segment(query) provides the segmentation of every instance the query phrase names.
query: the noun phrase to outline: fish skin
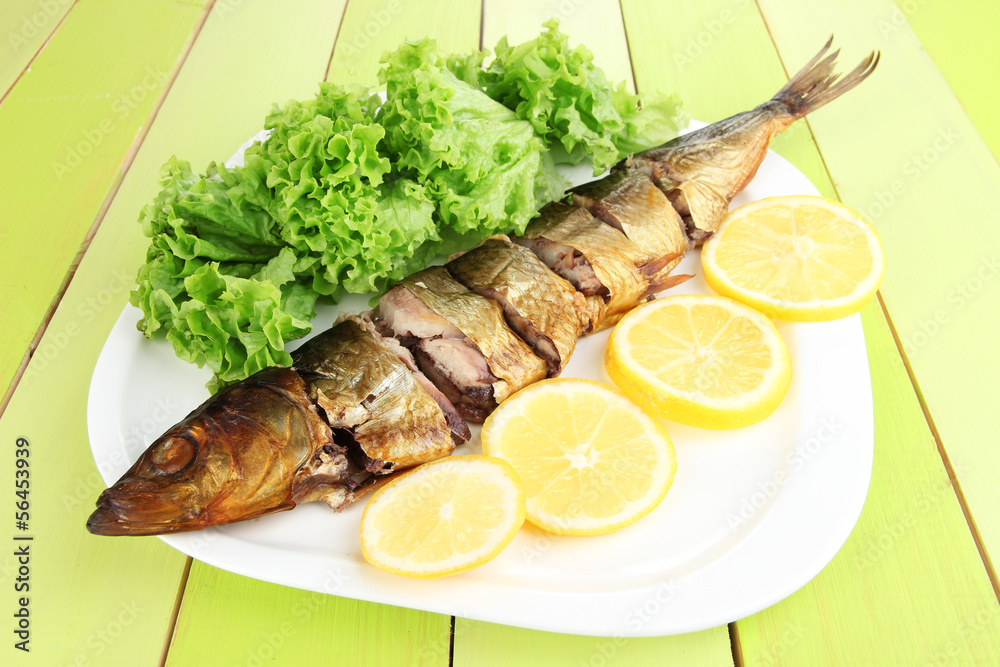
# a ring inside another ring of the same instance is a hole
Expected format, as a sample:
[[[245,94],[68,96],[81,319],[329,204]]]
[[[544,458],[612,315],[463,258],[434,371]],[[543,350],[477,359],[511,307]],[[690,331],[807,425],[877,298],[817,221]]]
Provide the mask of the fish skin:
[[[619,230],[598,220],[585,209],[573,207],[559,202],[553,202],[546,205],[529,224],[522,239],[542,238],[578,252],[590,266],[603,288],[602,293],[588,295],[590,322],[587,333],[596,332],[614,324],[626,312],[648,298],[652,278],[637,267],[637,259],[641,260],[643,251]],[[514,238],[515,243],[524,244],[521,239]]]
[[[508,325],[532,346],[535,353],[548,363],[548,377],[558,375],[574,350],[577,339],[590,323],[590,306],[582,294],[576,291],[569,282],[552,272],[529,250],[514,243],[507,236],[499,235],[488,238],[479,245],[448,262],[445,266],[455,279],[474,292],[501,302]]]
[[[449,455],[456,445],[441,407],[419,384],[406,365],[381,342],[377,333],[372,332],[357,318],[347,317],[330,329],[311,339],[293,354],[293,366],[306,381],[310,395],[324,412],[329,425],[347,446],[349,454],[360,467],[376,474],[386,474]]]
[[[353,486],[342,451],[333,444],[330,430],[306,395],[306,386],[294,369],[268,368],[210,398],[154,442],[116,484],[104,491],[86,525],[91,533],[102,535],[150,535],[180,532],[244,520],[294,507],[297,503],[333,494],[349,500]],[[326,447],[326,478],[314,481],[297,472]],[[338,480],[329,475],[339,469],[344,475]]]
[[[817,109],[851,89],[871,75],[881,56],[874,51],[853,70],[841,78],[833,69],[839,50],[827,56],[833,37],[772,99],[752,109],[674,139],[661,146],[631,156],[615,169],[642,173],[652,180],[667,196],[684,221],[688,235],[694,245],[699,245],[717,230],[733,197],[751,181],[764,158],[770,141],[796,120]]]
[[[103,492],[87,524],[89,532],[102,535],[150,535],[181,532],[250,519],[322,498],[336,510],[389,480],[393,474],[373,475],[359,484],[352,481],[345,448],[337,442],[313,401],[323,393],[306,385],[333,381],[319,362],[308,359],[309,342],[296,355],[299,369],[268,368],[216,394],[153,443],[115,485]],[[732,198],[750,182],[764,157],[769,140],[797,119],[848,91],[871,74],[880,57],[875,52],[840,80],[832,71],[837,52],[827,56],[830,41],[770,102],[629,158],[614,169],[650,178],[682,217],[691,246],[699,244],[717,228]],[[597,296],[585,297],[535,259],[542,270],[514,251],[503,262],[493,262],[493,277],[524,263],[533,267],[517,278],[517,289],[530,305],[539,280],[556,282],[543,292],[565,309],[545,314],[555,332],[556,360],[549,360],[549,375],[557,374],[572,352],[577,337],[585,332]],[[394,447],[371,450],[376,459],[362,451],[361,464],[385,472],[448,455],[454,442],[442,446]],[[342,403],[337,432],[362,424],[371,407],[358,400],[352,405]],[[639,268],[652,276],[678,257],[668,254]],[[480,244],[495,256],[500,247],[520,248],[501,235]],[[669,276],[654,283],[654,291],[682,282],[690,276]],[[449,270],[458,279],[463,263],[477,248],[448,263]],[[472,277],[482,278],[484,267],[465,267]],[[391,414],[383,415],[387,427],[392,427]]]
[[[595,217],[622,232],[638,251],[633,257],[639,266],[648,267],[645,271],[653,282],[665,279],[681,260],[688,247],[688,241],[682,220],[664,193],[644,174],[622,170],[611,173],[601,179],[570,190],[575,205],[588,210]]]
[[[535,355],[529,346],[506,325],[501,308],[497,303],[473,292],[452,277],[445,267],[432,267],[406,278],[400,282],[429,308],[455,325],[483,354],[491,371],[497,378],[493,385],[495,402],[499,403],[521,388],[545,377],[546,363]]]

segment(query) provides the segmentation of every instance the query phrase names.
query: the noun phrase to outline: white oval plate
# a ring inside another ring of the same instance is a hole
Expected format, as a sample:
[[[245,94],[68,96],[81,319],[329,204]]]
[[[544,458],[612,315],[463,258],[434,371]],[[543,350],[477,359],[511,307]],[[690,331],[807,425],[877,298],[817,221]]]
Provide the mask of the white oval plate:
[[[234,525],[160,538],[168,544],[205,563],[246,576],[308,590],[545,631],[604,636],[654,636],[692,632],[735,621],[776,603],[809,582],[837,553],[857,521],[866,498],[873,457],[873,417],[870,378],[860,315],[825,323],[777,323],[793,359],[794,376],[788,396],[778,410],[764,422],[741,430],[712,432],[666,422],[677,449],[678,473],[666,500],[646,518],[618,532],[598,537],[558,537],[526,524],[500,557],[480,568],[444,579],[420,580],[389,574],[367,564],[360,553],[359,524],[363,501],[337,515],[320,502]],[[141,312],[128,305],[111,332],[96,365],[88,398],[88,427],[93,453],[105,482],[112,484],[156,437],[199,405],[208,395],[204,385],[211,375],[176,358],[165,340],[147,341],[134,329]],[[753,182],[732,202],[734,207],[766,196],[819,193],[806,177],[784,159],[770,151]],[[582,339],[563,375],[609,381],[601,361],[608,331]],[[711,293],[701,278],[699,253],[691,251],[676,271],[697,275],[675,292]],[[316,333],[333,324],[337,308],[321,309],[314,323]],[[340,307],[357,311],[367,308],[367,296],[345,299]],[[471,442],[457,450],[458,455],[481,451],[477,429]],[[593,178],[583,168],[567,175],[576,183]]]

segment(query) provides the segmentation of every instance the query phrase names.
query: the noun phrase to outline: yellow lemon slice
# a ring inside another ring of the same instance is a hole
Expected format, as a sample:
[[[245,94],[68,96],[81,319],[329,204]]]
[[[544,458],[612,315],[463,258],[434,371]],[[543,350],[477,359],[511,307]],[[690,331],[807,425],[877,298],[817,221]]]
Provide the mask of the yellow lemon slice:
[[[361,545],[363,555],[370,563],[390,572],[417,577],[435,577],[468,570],[491,560],[508,545],[525,520],[525,492],[512,467],[502,460],[483,456],[455,456],[425,464],[391,481],[374,493],[364,509],[361,524]]]
[[[604,534],[634,523],[654,509],[663,499],[671,485],[676,469],[676,457],[672,442],[661,424],[609,385],[582,379],[549,379],[524,388],[502,403],[483,424],[482,437],[484,453],[509,461],[523,482],[527,493],[527,520],[550,532],[568,535]]]
[[[857,312],[873,297],[885,273],[886,263],[883,249],[875,229],[856,212],[836,201],[814,196],[787,196],[762,199],[733,210],[725,218],[718,232],[702,248],[702,267],[709,286],[718,293],[738,300],[774,318],[801,321],[837,319]]]
[[[625,316],[612,332],[605,356],[605,366],[611,378],[633,401],[653,412],[677,422],[707,429],[726,429],[742,427],[761,421],[774,411],[787,393],[791,378],[791,362],[787,349],[771,321],[759,312],[727,298],[711,295],[677,295],[659,299],[636,308]]]

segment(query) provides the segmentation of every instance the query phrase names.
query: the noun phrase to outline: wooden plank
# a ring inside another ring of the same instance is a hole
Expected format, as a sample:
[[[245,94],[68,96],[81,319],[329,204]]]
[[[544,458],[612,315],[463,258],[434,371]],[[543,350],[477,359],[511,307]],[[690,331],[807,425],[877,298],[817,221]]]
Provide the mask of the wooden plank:
[[[0,293],[6,295],[0,306],[0,391],[7,389],[110,188],[119,180],[123,158],[151,111],[199,19],[205,3],[180,3],[169,0],[138,3],[115,0],[94,0],[76,7],[57,34],[0,106],[0,180],[6,192],[0,203]]]
[[[379,0],[375,2],[349,3],[330,64],[327,80],[338,83],[359,83],[371,86],[378,86],[377,74],[381,57],[387,51],[393,50],[406,40],[418,40],[429,37],[434,39],[443,53],[465,53],[478,47],[479,25],[482,4],[477,0],[443,0],[436,2],[407,2],[403,0]]]
[[[953,0],[947,3],[938,3],[915,0],[896,0],[897,11],[879,25],[880,33],[893,33],[908,23],[960,102],[995,157],[1000,161],[1000,122],[995,111],[1000,105],[1000,89],[995,84],[996,72],[1000,70],[1000,52],[995,45],[995,31],[1000,22],[1000,4],[989,0]]]
[[[444,665],[448,663],[451,622],[449,617],[294,590],[227,574],[195,561],[166,664],[188,665],[210,656],[213,664],[251,664],[256,657],[262,664],[291,665],[319,663],[328,660],[332,649],[350,664],[405,664]],[[320,2],[302,2],[302,7],[283,11],[290,17],[282,32],[295,37],[295,21],[310,15],[313,33],[326,36],[321,49],[318,45],[310,59],[293,64],[255,61],[250,68],[234,60],[223,68],[232,67],[244,88],[252,75],[266,84],[269,90],[253,90],[254,103],[311,96],[317,80],[322,79],[339,25],[338,51],[342,36],[356,34],[375,14],[358,12],[341,16],[342,3],[337,11],[319,11]],[[395,32],[405,27],[411,37],[429,36],[457,40],[451,49],[470,49],[476,44],[479,24],[479,13],[465,13],[464,24],[436,24],[437,14],[410,3],[395,13],[396,4],[385,4],[393,20],[371,36],[366,48],[379,54],[398,45],[404,36]],[[235,42],[256,43],[254,38],[223,34],[223,23],[208,22],[199,41],[206,54],[192,52],[189,61],[192,81],[208,99],[219,66],[216,58],[227,58],[228,45]],[[264,7],[240,5],[241,17],[263,34],[275,31],[276,1]],[[344,83],[358,78],[333,66],[331,79]],[[254,132],[261,120],[232,139],[233,148]],[[286,48],[293,52],[302,51],[298,36]],[[178,122],[191,122],[192,115],[177,111]],[[233,103],[248,101],[233,91]],[[279,84],[292,90],[274,91]],[[335,51],[332,61],[339,62]]]
[[[37,52],[56,30],[73,5],[75,0],[8,0],[0,17],[0,33],[3,37],[3,43],[0,47],[0,97],[6,92],[28,65]]]
[[[906,373],[898,363],[898,351],[878,303],[865,307],[863,317],[873,381],[876,435],[873,475],[867,503],[855,530],[835,559],[808,585],[784,601],[737,624],[745,665],[891,665],[1000,664],[1000,609],[953,490]]]
[[[383,665],[448,666],[451,625],[449,617],[390,606],[367,603],[263,583],[197,564],[192,570],[180,612],[175,638],[166,663],[167,667],[198,665],[267,665],[276,667],[321,664],[378,666]]]
[[[33,525],[37,551],[32,562],[32,658],[40,665],[157,665],[186,558],[154,538],[100,538],[87,534],[83,525],[102,486],[87,443],[85,408],[91,371],[106,337],[124,304],[147,243],[136,220],[140,208],[156,194],[159,166],[173,153],[192,160],[199,170],[211,159],[225,158],[260,126],[273,101],[309,95],[323,76],[344,4],[315,0],[290,3],[276,0],[252,3],[218,2],[125,178],[0,423],[0,441],[12,447],[16,437],[26,436],[33,444]],[[209,640],[225,637],[234,644],[251,641],[239,628],[225,624],[225,616],[200,623]],[[0,576],[5,587],[12,586],[17,566],[12,549],[0,558]],[[150,426],[142,436],[148,440],[184,415],[171,413]],[[0,470],[6,480],[14,478],[13,455],[0,458]],[[264,48],[233,49],[233,44],[268,45]],[[15,651],[8,642],[0,662]]]
[[[876,395],[877,452],[872,486],[861,524],[846,548],[827,570],[793,597],[737,625],[745,664],[895,664],[932,661],[939,650],[964,655],[992,655],[992,646],[973,650],[969,643],[980,640],[982,630],[992,631],[993,596],[944,470],[880,313],[874,305],[863,314]],[[786,79],[765,26],[752,3],[737,1],[678,6],[666,14],[627,0],[623,5],[639,90],[645,80],[660,76],[676,81],[692,114],[710,121],[754,105]],[[852,35],[851,29],[833,26],[832,13],[847,11],[822,5],[823,16],[816,16],[820,2],[801,5],[786,1],[780,8],[788,33],[798,35],[802,46],[784,60],[792,72],[808,59],[833,29],[840,35]],[[826,196],[835,194],[805,124],[799,123],[773,145],[808,175]],[[843,117],[839,126],[831,125],[820,146],[850,143],[861,112],[872,108],[859,93],[874,88],[869,82],[844,100],[810,116],[810,123],[819,122],[837,112]],[[876,123],[864,152],[858,147],[844,156],[842,173],[864,171],[887,143],[888,126]],[[852,11],[858,22],[874,21],[859,5]],[[890,246],[890,273],[899,270]],[[854,47],[845,63],[863,55]],[[872,562],[849,557],[860,554]]]
[[[696,633],[660,638],[586,637],[525,630],[501,625],[456,619],[454,661],[455,667],[504,667],[510,665],[542,665],[554,667],[573,666],[596,667],[606,665],[690,665],[700,667],[733,666],[728,629],[724,626]]]
[[[635,90],[620,4],[617,0],[587,0],[532,2],[523,0],[516,2],[486,2],[486,20],[483,24],[483,46],[491,50],[502,36],[508,36],[509,43],[514,44],[533,38],[545,29],[542,25],[546,20],[555,19],[560,22],[560,30],[571,36],[571,45],[584,44],[594,55],[594,62],[603,69],[609,81],[615,84],[624,80],[631,91]]]
[[[594,638],[534,631],[464,619],[456,619],[454,665],[567,665],[628,664],[733,665],[728,632],[724,626],[703,632],[676,637],[650,638]],[[581,43],[595,51],[595,62],[605,70],[613,81],[624,79],[632,83],[628,48],[619,4],[611,2],[525,2],[487,2],[484,7],[483,33],[485,45],[491,46],[506,33],[513,44],[534,37],[541,29],[540,22],[554,15],[560,19],[560,29],[568,35],[573,44]]]
[[[710,123],[752,108],[765,101],[783,85],[787,79],[754,3],[748,0],[714,0],[709,2],[671,3],[668,11],[663,5],[632,0],[621,0],[636,81],[640,93],[646,90],[665,90],[679,94],[692,118]],[[812,145],[808,125],[798,122],[773,141],[770,147],[790,161],[814,183],[824,196],[834,196],[822,163]],[[816,51],[823,44],[821,39],[815,46]]]
[[[1000,553],[1000,490],[993,471],[1000,469],[1000,452],[990,435],[1000,431],[996,369],[1000,367],[1000,348],[996,344],[996,332],[1000,327],[1000,251],[1000,227],[994,222],[1000,205],[1000,167],[914,34],[905,25],[890,31],[898,7],[889,1],[844,0],[836,8],[821,2],[807,8],[787,0],[768,0],[760,4],[784,61],[797,63],[812,49],[808,45],[832,31],[844,37],[843,44],[851,60],[876,47],[885,56],[872,80],[851,93],[851,104],[835,104],[821,111],[810,122],[843,201],[866,214],[880,230],[890,265],[881,292],[922,396],[957,478],[987,554],[996,562]]]

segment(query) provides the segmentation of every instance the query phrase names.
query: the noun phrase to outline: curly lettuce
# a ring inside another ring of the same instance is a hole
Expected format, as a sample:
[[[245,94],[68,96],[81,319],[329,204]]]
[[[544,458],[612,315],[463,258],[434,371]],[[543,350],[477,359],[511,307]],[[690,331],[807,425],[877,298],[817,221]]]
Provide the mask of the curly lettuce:
[[[559,30],[557,21],[551,20],[544,24],[547,30],[534,39],[512,46],[503,37],[495,47],[496,59],[484,70],[476,70],[483,57],[478,52],[464,58],[452,58],[448,64],[453,72],[468,82],[479,85],[492,98],[503,104],[529,123],[549,147],[559,145],[565,150],[565,161],[576,164],[589,155],[593,162],[595,175],[602,173],[629,154],[660,144],[675,136],[686,121],[677,96],[660,94],[648,96],[641,107],[639,97],[628,92],[623,81],[611,87],[602,69],[594,65],[592,53],[583,45],[570,47],[568,37]]]
[[[320,84],[316,97],[275,106],[264,122],[270,136],[245,150],[243,166],[232,168],[211,164],[201,176],[187,163],[172,157],[161,170],[162,191],[141,213],[140,222],[151,243],[130,299],[144,313],[137,327],[148,337],[164,333],[180,358],[213,369],[213,388],[245,378],[265,367],[291,363],[283,345],[309,332],[318,298],[336,300],[346,293],[379,292],[433,260],[496,233],[520,233],[542,205],[561,196],[566,183],[556,170],[550,147],[561,146],[572,162],[592,156],[597,174],[626,154],[663,141],[675,131],[681,117],[674,97],[638,108],[638,99],[620,86],[612,90],[585,47],[572,48],[552,23],[539,38],[514,47],[501,39],[495,62],[483,70],[484,51],[462,56],[440,55],[432,41],[407,43],[384,57],[379,79],[385,86],[385,102],[368,88]]]
[[[483,93],[455,76],[430,39],[402,45],[397,51],[384,57],[379,79],[386,85],[386,99],[377,117],[385,129],[387,147],[396,157],[397,166],[425,187],[437,204],[437,214],[445,241],[470,244],[496,232],[522,232],[541,205],[560,196],[566,185],[531,125]]]

